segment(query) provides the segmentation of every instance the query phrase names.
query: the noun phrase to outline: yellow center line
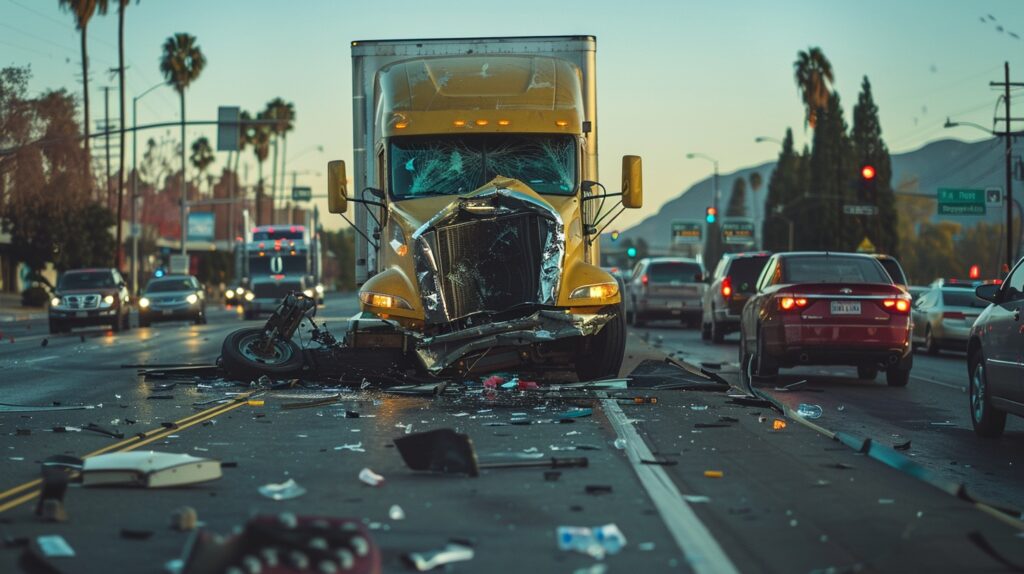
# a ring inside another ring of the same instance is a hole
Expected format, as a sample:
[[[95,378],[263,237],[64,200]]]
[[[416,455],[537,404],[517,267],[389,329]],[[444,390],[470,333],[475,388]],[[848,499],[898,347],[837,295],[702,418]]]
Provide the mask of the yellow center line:
[[[120,452],[127,452],[161,439],[165,437],[230,411],[246,404],[250,393],[235,397],[231,403],[217,405],[199,413],[194,414],[175,422],[172,428],[162,427],[145,432],[86,454],[81,458],[86,458],[116,450]],[[42,483],[42,479],[35,479],[0,493],[0,500],[8,498],[26,490],[37,487]],[[0,514],[38,496],[39,492],[35,491],[0,504]]]

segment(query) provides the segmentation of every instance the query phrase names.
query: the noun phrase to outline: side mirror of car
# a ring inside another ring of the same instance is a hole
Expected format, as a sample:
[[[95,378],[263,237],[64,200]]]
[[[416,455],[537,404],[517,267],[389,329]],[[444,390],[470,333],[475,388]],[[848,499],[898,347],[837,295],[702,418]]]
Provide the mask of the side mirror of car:
[[[995,284],[983,284],[985,285],[978,286],[975,291],[976,296],[981,299],[993,303],[998,303],[998,295],[1000,290],[1000,286]]]

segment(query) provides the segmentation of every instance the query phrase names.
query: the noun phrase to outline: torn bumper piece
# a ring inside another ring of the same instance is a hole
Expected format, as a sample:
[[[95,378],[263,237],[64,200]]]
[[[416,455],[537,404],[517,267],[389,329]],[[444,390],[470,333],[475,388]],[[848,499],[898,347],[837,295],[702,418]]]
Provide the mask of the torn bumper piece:
[[[598,333],[613,316],[607,313],[587,314],[573,314],[556,310],[541,310],[527,317],[484,325],[422,339],[416,344],[416,353],[424,368],[431,373],[437,374],[474,352],[501,347],[518,347],[576,337],[588,336]]]

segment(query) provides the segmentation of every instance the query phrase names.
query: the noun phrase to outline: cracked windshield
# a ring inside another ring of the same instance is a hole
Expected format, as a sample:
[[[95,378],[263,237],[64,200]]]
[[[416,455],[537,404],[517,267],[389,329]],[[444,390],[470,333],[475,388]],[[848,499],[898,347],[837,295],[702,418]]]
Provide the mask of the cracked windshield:
[[[379,2],[228,0],[0,0],[0,573],[203,574],[324,573],[790,574],[1022,572],[1024,552],[1024,3],[1012,0],[739,2],[570,0]]]

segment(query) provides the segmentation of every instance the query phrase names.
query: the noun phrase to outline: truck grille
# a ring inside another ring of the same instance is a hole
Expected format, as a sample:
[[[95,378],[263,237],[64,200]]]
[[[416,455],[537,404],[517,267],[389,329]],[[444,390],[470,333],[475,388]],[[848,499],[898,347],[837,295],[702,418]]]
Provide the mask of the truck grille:
[[[500,311],[521,303],[537,302],[538,296],[543,240],[547,233],[548,221],[533,214],[528,213],[454,224],[436,229],[438,276],[442,296],[448,317],[455,318],[481,311]]]
[[[65,295],[63,298],[62,306],[68,309],[82,310],[85,309],[95,309],[99,307],[100,299],[100,294],[87,294],[85,295]]]
[[[260,283],[253,286],[253,293],[256,299],[283,299],[285,296],[294,291],[300,291],[302,287],[297,283]]]

